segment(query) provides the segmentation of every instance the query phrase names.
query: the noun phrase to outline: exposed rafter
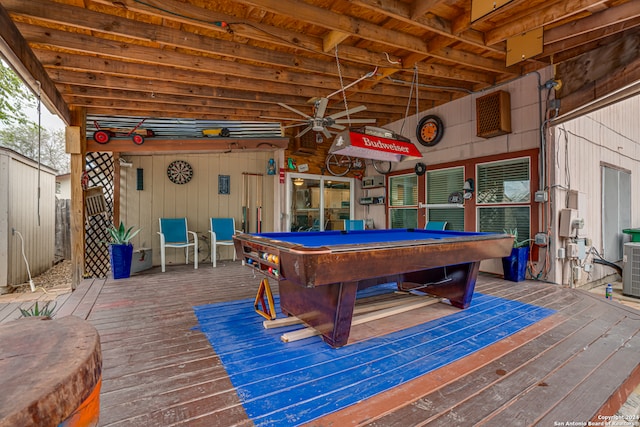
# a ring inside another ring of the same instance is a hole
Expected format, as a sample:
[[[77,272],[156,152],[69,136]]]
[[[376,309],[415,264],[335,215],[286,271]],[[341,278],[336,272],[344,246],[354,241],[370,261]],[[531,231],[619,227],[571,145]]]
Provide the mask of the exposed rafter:
[[[347,90],[348,103],[368,106],[357,118],[375,118],[380,126],[405,117],[414,70],[418,75],[420,110],[428,109],[552,64],[569,76],[571,67],[560,66],[566,61],[585,67],[589,60],[577,58],[598,48],[599,55],[631,58],[640,28],[640,5],[639,1],[571,0],[536,1],[513,0],[472,22],[470,0],[420,0],[408,3],[391,0],[223,0],[212,2],[201,0],[83,0],[0,0],[2,53],[30,82],[41,81],[45,102],[68,122],[70,108],[85,108],[88,114],[151,115],[163,117],[239,120],[257,120],[262,116],[282,116],[281,103],[309,112],[311,100],[337,91],[345,84],[367,77]],[[507,38],[542,27],[544,44],[542,53],[510,67],[505,66]],[[598,87],[613,91],[633,77],[632,62],[611,61],[597,64]],[[327,104],[328,116],[345,108],[341,101]],[[584,94],[584,88],[569,83],[558,96],[569,96],[572,87]],[[333,53],[339,46],[340,74]]]

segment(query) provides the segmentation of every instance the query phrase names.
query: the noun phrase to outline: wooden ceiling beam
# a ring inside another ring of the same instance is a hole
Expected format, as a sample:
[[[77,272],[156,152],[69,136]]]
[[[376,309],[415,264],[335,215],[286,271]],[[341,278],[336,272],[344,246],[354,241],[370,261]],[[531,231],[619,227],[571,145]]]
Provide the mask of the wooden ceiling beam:
[[[318,81],[310,77],[305,80],[305,75],[298,75],[298,80],[302,80],[292,91],[290,82],[284,83],[278,80],[261,81],[254,79],[226,75],[226,70],[196,71],[190,71],[173,68],[171,64],[144,64],[83,55],[58,52],[47,49],[34,49],[42,63],[49,68],[64,71],[71,71],[94,74],[101,73],[129,78],[159,80],[166,82],[170,81],[192,85],[219,86],[244,90],[267,91],[287,95],[293,95],[311,98],[327,92],[328,82],[322,80]],[[385,85],[369,92],[365,91],[364,95],[402,97],[404,93],[392,85]],[[447,78],[446,72],[447,68],[435,66],[433,69],[425,69],[425,75],[434,77]],[[477,81],[478,74],[461,72],[458,78],[460,86],[465,86],[466,82]],[[436,100],[443,100],[442,93],[432,92],[425,92],[425,97]],[[452,85],[459,84],[452,80]],[[316,86],[306,86],[311,84],[316,84]]]
[[[273,26],[254,21],[250,22],[245,19],[196,6],[189,3],[173,0],[146,0],[142,2],[134,0],[93,0],[93,2],[113,8],[116,3],[124,10],[165,19],[224,34],[228,34],[228,29],[212,24],[216,22],[234,23],[227,28],[231,29],[234,38],[243,38],[262,41],[277,46],[290,48],[294,47],[317,52],[322,52],[322,39],[304,34],[296,33]]]
[[[443,0],[416,0],[411,8],[410,18],[415,19],[421,17],[432,9],[439,4],[443,2]]]
[[[621,28],[629,28],[638,25],[638,18],[640,18],[640,5],[636,2],[629,2],[619,6],[608,8],[601,12],[595,13],[590,16],[560,26],[545,30],[544,35],[544,41],[545,45],[559,42],[568,39],[573,39],[585,34],[604,34],[609,35],[613,33],[606,27]],[[590,37],[592,39],[597,37]]]
[[[59,25],[67,28],[72,27],[80,28],[92,32],[92,36],[99,37],[103,34],[105,39],[112,42],[112,38],[106,37],[108,35],[131,39],[146,43],[139,46],[155,50],[159,47],[168,46],[186,49],[206,55],[244,60],[273,67],[324,74],[332,76],[338,72],[332,56],[327,56],[327,60],[312,59],[303,56],[249,46],[195,34],[186,37],[182,31],[126,19],[71,6],[61,5],[55,8],[47,7],[47,0],[34,0],[27,2],[16,0],[2,0],[9,6],[11,15],[16,19],[32,18]],[[362,67],[350,65],[343,68],[344,75],[355,79],[371,70]],[[70,38],[62,36],[63,31],[57,36],[62,42]],[[29,27],[21,27],[23,33]],[[113,52],[114,47],[106,46]],[[123,50],[121,44],[118,49]]]
[[[41,99],[48,109],[56,114],[67,124],[71,124],[71,117],[69,108],[56,88],[52,80],[46,73],[22,35],[12,20],[4,7],[0,4],[0,54],[8,61],[11,66],[23,79],[32,92]]]
[[[272,45],[292,49],[299,49],[303,53],[307,51],[315,53],[323,53],[324,39],[306,34],[287,30],[253,21],[249,23],[237,22],[239,18],[212,12],[208,9],[201,8],[185,3],[169,0],[144,2],[149,5],[157,4],[157,8],[148,6],[136,0],[119,0],[118,2],[128,11],[147,14],[188,24],[193,27],[208,29],[219,29],[210,23],[216,20],[234,23],[228,27],[232,29],[234,39],[245,39],[263,42]],[[351,46],[344,45],[340,46],[341,56],[351,62],[373,66],[388,66],[389,64],[383,52],[376,52]],[[206,24],[193,19],[185,18],[179,15],[190,15],[206,20]],[[113,0],[93,0],[97,3],[113,6]],[[171,15],[160,10],[177,11],[178,15]]]
[[[488,45],[504,41],[509,38],[546,25],[566,19],[568,16],[582,12],[595,6],[606,2],[607,0],[561,0],[555,3],[549,3],[539,9],[534,13],[527,9],[509,16],[509,21],[496,26],[485,33],[485,40]]]
[[[159,50],[150,47],[131,44],[125,45],[117,41],[105,40],[97,40],[93,37],[51,29],[47,29],[27,24],[19,24],[20,28],[34,48],[65,50],[87,56],[93,55],[95,51],[100,51],[105,60],[133,61],[153,66],[162,65],[197,73],[205,71],[228,76],[240,77],[253,80],[261,80],[279,82],[297,86],[313,86],[328,91],[340,89],[339,79],[334,77],[295,72],[270,66],[262,66],[223,60],[211,57],[190,55],[185,53],[163,49]],[[349,75],[349,79],[354,79],[362,77]]]
[[[396,1],[386,0],[352,0],[353,3],[393,18],[419,28],[430,31],[441,37],[445,46],[458,42],[462,42],[489,51],[506,55],[506,49],[504,45],[487,46],[482,33],[472,29],[466,29],[457,33],[454,32],[451,23],[441,18],[434,16],[423,16],[426,11],[431,9],[443,0],[425,0],[414,3],[413,7],[409,4]],[[417,16],[414,16],[415,8],[427,8]],[[428,48],[430,51],[435,50],[428,42]]]
[[[608,27],[585,33],[583,32],[571,38],[562,38],[557,41],[550,40],[548,44],[546,43],[547,39],[545,37],[545,43],[543,51],[538,57],[554,57],[558,54],[562,54],[562,59],[566,60],[570,58],[569,53],[573,51],[573,56],[577,56],[582,53],[579,49],[582,45],[588,50],[594,47],[587,45],[601,43],[607,44],[606,39],[621,33],[628,31],[635,31],[634,29],[640,25],[640,17],[622,21],[620,23],[609,25]]]
[[[618,70],[623,69],[630,64],[637,64],[640,57],[640,31],[636,31],[624,37],[617,37],[614,42],[593,50],[576,58],[557,65],[557,74],[562,76],[563,84],[555,96],[562,98],[586,86],[602,80]]]
[[[400,48],[412,52],[432,56],[439,59],[450,60],[450,52],[429,51],[425,42],[422,38],[405,33],[381,27],[363,20],[339,14],[326,9],[293,0],[248,0],[243,2],[285,16],[289,16],[293,19],[300,20],[332,30],[342,31],[363,39],[389,46],[394,49]],[[504,66],[503,61],[491,60],[470,52],[457,57],[458,62],[472,68],[486,69],[490,64],[494,65],[492,71],[498,73],[511,73],[515,71]]]
[[[229,99],[275,103],[282,102],[292,105],[303,105],[310,106],[308,99],[313,96],[317,96],[320,91],[312,91],[302,92],[298,90],[294,91],[263,85],[261,89],[251,90],[256,83],[248,81],[245,87],[237,87],[202,84],[198,82],[176,81],[169,78],[165,79],[160,78],[148,79],[143,77],[137,78],[132,75],[127,76],[115,75],[92,71],[78,72],[59,69],[52,73],[60,84],[87,86],[107,89],[112,88],[127,90],[143,90],[151,96],[157,93],[162,93],[219,99]],[[370,93],[361,93],[351,98],[351,102],[362,102],[379,104],[389,106],[404,100],[408,94],[408,90],[396,85],[385,85],[384,87]],[[441,101],[449,99],[441,93],[424,91],[423,98],[427,99],[432,98]],[[389,102],[392,98],[396,102]]]
[[[340,44],[340,43],[348,38],[350,34],[344,32],[338,31],[331,31],[323,37],[323,52],[330,52],[334,50],[336,46]]]
[[[74,86],[74,90],[68,89],[68,85],[61,85],[59,90],[67,100],[78,98],[105,99],[113,99],[138,103],[143,102],[164,102],[182,105],[187,105],[226,109],[232,109],[253,110],[256,117],[262,115],[274,115],[268,111],[274,108],[274,102],[250,101],[243,101],[236,99],[213,99],[209,97],[193,97],[178,93],[168,93],[156,92],[152,93],[132,90],[108,89],[85,86]],[[367,102],[367,110],[359,113],[358,117],[376,118],[382,114],[403,114],[405,110],[404,106],[399,106]],[[329,107],[326,114],[331,114],[342,110],[342,105],[338,105],[334,108]],[[310,108],[310,104],[298,105],[294,103],[293,105],[300,108]],[[284,110],[280,116],[285,116],[290,113]]]

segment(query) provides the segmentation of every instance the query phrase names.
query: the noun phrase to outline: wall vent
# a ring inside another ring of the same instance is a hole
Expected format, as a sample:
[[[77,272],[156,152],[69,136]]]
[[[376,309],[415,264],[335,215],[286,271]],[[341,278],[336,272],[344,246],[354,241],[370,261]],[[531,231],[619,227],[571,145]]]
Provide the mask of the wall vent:
[[[477,136],[484,138],[489,138],[506,134],[511,132],[510,99],[510,94],[505,91],[497,91],[490,94],[480,97],[476,99],[476,110]]]
[[[318,142],[316,140],[316,132],[308,132],[298,137],[292,138],[293,142],[291,149],[292,153],[297,155],[310,154],[312,155],[316,153],[317,149]]]

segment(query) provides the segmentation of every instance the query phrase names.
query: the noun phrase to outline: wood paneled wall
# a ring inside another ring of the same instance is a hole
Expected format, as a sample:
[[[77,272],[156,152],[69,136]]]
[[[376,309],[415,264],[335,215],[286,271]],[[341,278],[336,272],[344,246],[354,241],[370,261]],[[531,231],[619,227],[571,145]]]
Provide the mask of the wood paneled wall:
[[[126,226],[137,226],[143,229],[133,241],[135,248],[153,248],[153,265],[160,265],[159,237],[157,233],[159,229],[158,221],[159,217],[187,217],[189,229],[206,238],[200,240],[200,260],[209,260],[209,217],[233,217],[236,222],[236,228],[240,229],[242,223],[243,189],[243,173],[262,174],[262,231],[272,231],[274,222],[274,193],[278,175],[267,175],[268,160],[274,157],[275,153],[267,152],[233,152],[235,153],[199,154],[183,154],[136,156],[123,155],[122,157],[134,166],[121,168],[120,177],[120,215]],[[181,185],[174,184],[167,178],[167,167],[173,160],[183,160],[188,162],[194,170],[193,178],[189,183]],[[256,232],[256,208],[258,203],[257,178],[251,177],[252,184],[249,204],[251,232]],[[184,251],[177,249],[167,249],[167,264],[176,263],[184,263]],[[230,175],[230,194],[225,195],[218,194],[218,175]],[[144,190],[136,190],[137,168],[143,168]],[[222,259],[230,259],[232,255],[231,248],[219,248]]]

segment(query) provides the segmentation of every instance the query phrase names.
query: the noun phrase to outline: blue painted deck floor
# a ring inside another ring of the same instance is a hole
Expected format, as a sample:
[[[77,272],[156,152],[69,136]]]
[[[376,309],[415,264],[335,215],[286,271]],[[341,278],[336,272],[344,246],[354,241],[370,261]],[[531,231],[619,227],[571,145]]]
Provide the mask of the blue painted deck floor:
[[[193,307],[201,329],[220,358],[248,415],[257,426],[297,426],[336,411],[390,389],[469,355],[525,328],[554,313],[549,309],[487,295],[476,293],[470,308],[407,329],[335,349],[329,347],[318,336],[286,344],[279,339],[282,334],[303,327],[299,325],[287,328],[263,329],[263,318],[253,311],[253,299]],[[387,292],[389,288],[382,287],[368,293]],[[279,299],[274,298],[278,310]]]

